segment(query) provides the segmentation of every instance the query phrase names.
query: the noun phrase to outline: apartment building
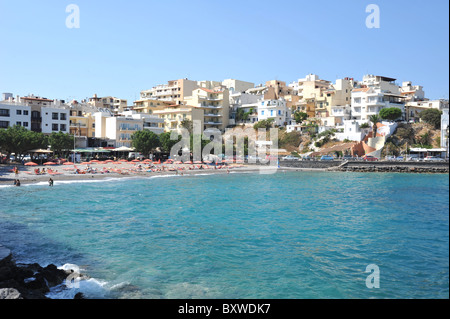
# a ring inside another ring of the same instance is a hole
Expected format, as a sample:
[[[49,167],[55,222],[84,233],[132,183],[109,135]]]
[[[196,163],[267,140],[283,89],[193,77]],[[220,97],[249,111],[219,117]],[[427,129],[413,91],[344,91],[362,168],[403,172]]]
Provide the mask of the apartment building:
[[[186,105],[203,110],[203,130],[206,131],[209,129],[218,129],[223,132],[229,124],[230,103],[229,96],[229,90],[221,85],[212,89],[207,89],[202,87],[194,90],[191,97],[186,97],[185,99]]]
[[[342,79],[337,79],[335,84],[331,84],[327,89],[323,89],[319,97],[315,98],[315,117],[321,120],[323,126],[343,126],[343,120],[348,119],[350,114],[351,95],[356,83],[353,78],[347,78]]]
[[[204,121],[204,110],[200,108],[191,106],[181,105],[174,105],[164,108],[166,109],[154,111],[153,115],[157,116],[163,121],[161,127],[165,132],[178,131],[183,127],[182,125],[183,121],[200,121],[202,128]]]
[[[4,128],[9,126],[20,125],[30,130],[37,132],[41,132],[45,134],[50,134],[54,132],[58,132],[69,133],[69,109],[62,103],[65,101],[56,100],[52,100],[32,95],[24,97],[17,96],[14,100],[11,95],[8,95],[8,100],[1,102],[0,113],[0,127]]]
[[[170,81],[166,84],[158,85],[148,90],[141,91],[140,96],[140,100],[153,100],[168,101],[178,103],[183,101],[185,97],[192,95],[192,91],[198,87],[197,81],[194,81],[186,79],[182,79]]]
[[[230,95],[237,93],[243,93],[249,89],[254,88],[255,84],[254,83],[242,81],[234,79],[227,79],[222,82],[222,85],[228,89],[230,93]]]
[[[102,109],[108,109],[116,113],[122,112],[128,109],[127,102],[127,100],[109,96],[105,97],[98,97],[97,94],[94,94],[93,97],[89,98],[88,104],[94,107]]]
[[[0,128],[6,128],[11,127],[15,125],[19,125],[31,130],[31,107],[27,105],[21,103],[17,103],[18,98],[15,100],[9,95],[4,94],[3,101],[0,102]]]
[[[238,92],[230,93],[230,114],[229,125],[235,125],[239,123],[252,123],[257,122],[258,118],[257,112],[259,101],[263,100],[264,96],[263,94],[259,94],[261,95]],[[236,118],[238,110],[242,110],[243,113],[248,113],[248,119]]]
[[[360,122],[360,124],[364,122],[368,122],[371,115],[374,115],[379,113],[382,108],[393,108],[391,107],[399,108],[403,113],[402,118],[405,119],[405,96],[401,95],[400,87],[395,83],[396,79],[382,76],[366,75],[363,78],[360,88],[353,89],[351,97],[352,99],[351,114],[351,118]]]
[[[150,99],[146,99],[142,100],[138,100],[134,102],[133,111],[140,113],[149,114],[153,114],[153,112],[158,110],[162,110],[175,103],[177,102],[172,101],[166,101]],[[178,103],[181,104],[181,102]]]
[[[111,114],[106,112],[98,112],[94,114],[95,122],[95,138],[107,140],[108,146],[117,147],[132,147],[132,137],[135,132],[146,129],[158,134],[162,133],[163,129],[160,127],[163,121],[157,117],[146,114],[141,114],[131,111],[126,111],[115,116],[111,116]]]
[[[291,124],[291,114],[290,110],[286,107],[286,101],[282,98],[275,100],[264,100],[259,102],[257,111],[258,113],[258,121],[272,119],[274,124],[274,125],[283,127]]]
[[[444,99],[432,100],[425,99],[421,101],[412,101],[406,102],[405,107],[405,113],[407,121],[416,122],[420,121],[420,113],[425,110],[430,109],[436,109],[441,111],[449,107],[449,101]]]

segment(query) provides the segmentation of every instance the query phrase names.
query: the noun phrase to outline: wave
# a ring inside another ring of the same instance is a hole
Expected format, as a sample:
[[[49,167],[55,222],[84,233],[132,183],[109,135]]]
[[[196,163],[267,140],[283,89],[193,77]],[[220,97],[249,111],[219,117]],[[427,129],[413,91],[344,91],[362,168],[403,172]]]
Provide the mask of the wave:
[[[83,294],[84,298],[89,299],[103,299],[107,298],[110,293],[110,289],[108,289],[108,282],[99,280],[94,278],[83,277],[73,278],[72,279],[70,274],[62,284],[55,287],[51,288],[49,293],[46,294],[46,297],[53,299],[73,299],[79,293]],[[77,265],[71,264],[66,264],[57,268],[67,271],[71,270],[75,273],[82,271]]]

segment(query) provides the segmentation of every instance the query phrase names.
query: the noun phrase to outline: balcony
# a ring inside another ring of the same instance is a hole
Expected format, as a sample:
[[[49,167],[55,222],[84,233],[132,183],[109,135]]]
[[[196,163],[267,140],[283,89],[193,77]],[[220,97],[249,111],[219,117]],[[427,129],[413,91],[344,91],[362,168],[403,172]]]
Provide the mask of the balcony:
[[[207,105],[203,105],[199,104],[199,107],[205,109],[214,109],[218,110],[224,108],[221,106]]]
[[[222,125],[222,122],[213,122],[215,121],[209,122],[205,121],[204,124],[207,125],[215,125],[219,126]]]
[[[218,114],[214,113],[207,113],[209,114],[204,114],[205,117],[222,117],[222,115],[217,113]]]

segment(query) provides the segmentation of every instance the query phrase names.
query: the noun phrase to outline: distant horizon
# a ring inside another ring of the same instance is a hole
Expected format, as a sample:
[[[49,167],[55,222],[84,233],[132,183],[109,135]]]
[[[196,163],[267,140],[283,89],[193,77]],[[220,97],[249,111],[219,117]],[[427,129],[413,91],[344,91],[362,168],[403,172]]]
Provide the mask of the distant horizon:
[[[370,2],[357,2],[350,0],[320,2],[285,1],[275,4],[266,0],[228,1],[225,6],[221,2],[198,0],[189,1],[173,0],[170,4],[152,1],[134,0],[126,2],[89,1],[85,0],[40,2],[0,0],[0,36],[2,43],[0,53],[0,92],[23,96],[30,94],[54,99],[79,101],[94,96],[112,96],[127,100],[129,105],[139,98],[140,92],[172,80],[186,78],[197,81],[220,81],[231,78],[254,83],[258,85],[271,80],[281,80],[289,84],[311,73],[334,83],[336,79],[350,77],[360,81],[365,74],[379,75],[396,78],[398,84],[408,81],[423,87],[427,99],[449,99],[449,3],[437,0],[421,2],[379,0],[374,3],[379,9],[379,26],[372,27],[367,24],[371,17]],[[71,2],[79,11],[79,20],[72,19]]]

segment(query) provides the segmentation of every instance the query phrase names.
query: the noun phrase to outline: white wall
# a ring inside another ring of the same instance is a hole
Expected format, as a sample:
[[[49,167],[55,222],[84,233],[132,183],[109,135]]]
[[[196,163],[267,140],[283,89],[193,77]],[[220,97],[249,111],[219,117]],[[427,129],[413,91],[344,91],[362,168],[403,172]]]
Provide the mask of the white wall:
[[[41,107],[42,127],[42,133],[49,134],[54,132],[58,132],[69,133],[70,127],[70,117],[69,110],[63,108]],[[57,130],[53,130],[53,124],[56,124],[58,128]],[[57,113],[57,119],[53,119],[53,113]],[[65,131],[62,126],[62,125],[65,125]],[[62,115],[66,117],[63,119]]]

